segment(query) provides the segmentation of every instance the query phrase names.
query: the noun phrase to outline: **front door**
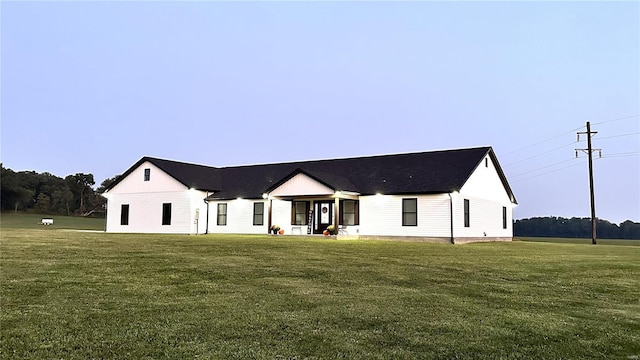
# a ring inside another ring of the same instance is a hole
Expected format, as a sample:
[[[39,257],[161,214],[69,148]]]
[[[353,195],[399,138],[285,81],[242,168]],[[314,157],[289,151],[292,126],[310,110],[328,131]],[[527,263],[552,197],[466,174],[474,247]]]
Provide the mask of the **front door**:
[[[315,212],[314,230],[313,234],[322,234],[327,227],[333,223],[333,213],[334,201],[316,201],[314,210]]]

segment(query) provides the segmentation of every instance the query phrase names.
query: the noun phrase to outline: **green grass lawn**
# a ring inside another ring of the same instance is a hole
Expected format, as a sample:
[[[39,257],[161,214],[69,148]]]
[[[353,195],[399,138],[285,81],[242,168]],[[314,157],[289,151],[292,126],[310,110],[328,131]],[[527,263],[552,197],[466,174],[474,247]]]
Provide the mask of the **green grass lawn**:
[[[6,227],[2,215],[0,278],[1,282],[0,359],[172,358],[257,359],[575,359],[598,358],[627,359],[640,355],[640,248],[636,246],[564,244],[535,242],[487,243],[456,245],[375,241],[350,241],[282,236],[198,236],[109,234],[55,229]]]
[[[45,229],[49,230],[58,229],[71,229],[94,230],[105,230],[105,218],[93,218],[53,215],[32,214],[5,212],[0,213],[0,227],[5,228],[34,229]],[[41,225],[41,218],[52,218],[54,221],[53,225]]]
[[[551,243],[581,244],[591,244],[592,240],[591,238],[586,239],[580,238],[560,238],[538,237],[518,237],[514,240],[519,241],[548,242]],[[597,245],[613,245],[636,246],[640,246],[640,240],[618,239],[596,239]]]

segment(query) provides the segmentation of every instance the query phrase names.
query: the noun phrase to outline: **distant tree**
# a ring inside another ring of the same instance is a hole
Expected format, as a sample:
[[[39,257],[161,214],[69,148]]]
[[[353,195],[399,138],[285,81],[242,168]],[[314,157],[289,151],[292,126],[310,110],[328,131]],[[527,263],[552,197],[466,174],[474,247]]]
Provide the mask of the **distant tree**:
[[[37,198],[35,204],[33,208],[36,211],[41,214],[48,214],[50,211],[50,197],[43,193],[40,193]]]
[[[88,198],[90,201],[94,196],[94,192],[92,187],[95,183],[94,178],[92,174],[76,173],[78,174],[65,176],[65,181],[73,196],[76,212],[80,214],[86,213],[87,205],[92,205],[87,203]]]
[[[93,190],[95,183],[93,175],[89,173],[78,173],[62,178],[47,172],[39,173],[32,171],[25,171],[15,172],[0,163],[2,169],[0,185],[0,204],[1,210],[33,210],[39,212],[72,215],[85,215],[95,212],[103,212],[106,199]],[[113,182],[117,180],[119,176],[103,181],[101,192]]]
[[[640,223],[635,223],[629,220],[626,221],[620,224],[621,238],[626,239],[639,239],[640,241]]]
[[[97,193],[101,194],[105,192],[108,187],[115,182],[122,176],[120,175],[113,176],[115,177],[105,179],[96,190],[96,194]]]
[[[32,203],[34,192],[22,185],[18,176],[13,170],[6,168],[0,163],[1,172],[0,177],[0,208],[3,210],[13,209],[16,213],[20,208],[24,209]]]
[[[65,184],[65,186],[55,190],[54,191],[51,196],[52,199],[51,208],[53,212],[66,214],[67,216],[71,215],[71,211],[70,207],[73,200],[73,194]]]
[[[592,226],[590,218],[573,218],[569,219],[560,217],[535,217],[533,218],[516,220],[514,224],[514,236],[548,237],[589,238],[592,236]],[[600,238],[640,239],[640,224],[629,221],[625,221],[619,226],[605,220],[599,219],[596,225],[597,237]]]
[[[39,186],[38,187],[38,194],[36,194],[36,201],[40,194],[44,194],[50,198],[50,204],[49,211],[52,213],[69,213],[69,203],[70,201],[69,196],[71,193],[65,181],[61,178],[46,172],[45,172],[38,175]]]

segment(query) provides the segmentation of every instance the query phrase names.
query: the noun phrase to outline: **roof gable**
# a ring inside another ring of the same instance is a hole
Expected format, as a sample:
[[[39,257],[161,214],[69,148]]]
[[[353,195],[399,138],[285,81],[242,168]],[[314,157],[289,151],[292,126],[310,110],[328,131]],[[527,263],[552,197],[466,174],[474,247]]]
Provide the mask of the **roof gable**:
[[[108,192],[113,194],[128,193],[142,193],[165,192],[182,191],[188,188],[185,185],[168,174],[163,170],[148,161],[142,161],[139,165],[134,167],[128,174],[128,176],[123,176],[119,178],[117,183],[110,186]]]
[[[510,202],[517,204],[516,200],[498,162],[494,152],[490,149],[482,160],[477,165],[470,174],[469,177],[458,191],[468,193],[474,193],[478,196],[487,196],[493,199],[502,198],[503,195],[508,198]]]
[[[332,194],[336,191],[334,188],[315,178],[306,174],[303,171],[299,170],[293,173],[292,176],[287,176],[286,180],[282,182],[279,182],[277,186],[267,192],[275,196],[294,196],[317,195],[325,195]]]
[[[133,172],[140,166],[146,162],[149,162],[169,175],[188,188],[192,188],[200,190],[211,191],[215,191],[220,189],[221,177],[220,171],[218,168],[206,166],[149,157],[143,157],[127,170],[113,183],[106,189],[107,192],[118,184]]]

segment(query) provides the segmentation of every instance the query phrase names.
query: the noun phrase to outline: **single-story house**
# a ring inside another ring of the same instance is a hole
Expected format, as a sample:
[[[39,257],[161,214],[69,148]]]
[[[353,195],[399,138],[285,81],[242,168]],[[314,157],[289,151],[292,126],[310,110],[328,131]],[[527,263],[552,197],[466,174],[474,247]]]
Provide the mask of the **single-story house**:
[[[321,234],[332,224],[338,238],[387,239],[460,243],[476,241],[501,241],[513,239],[512,210],[517,202],[491,146],[450,150],[243,166],[213,167],[143,156],[104,192],[108,206],[106,232],[206,234],[210,233],[267,234],[276,224],[288,235]]]

